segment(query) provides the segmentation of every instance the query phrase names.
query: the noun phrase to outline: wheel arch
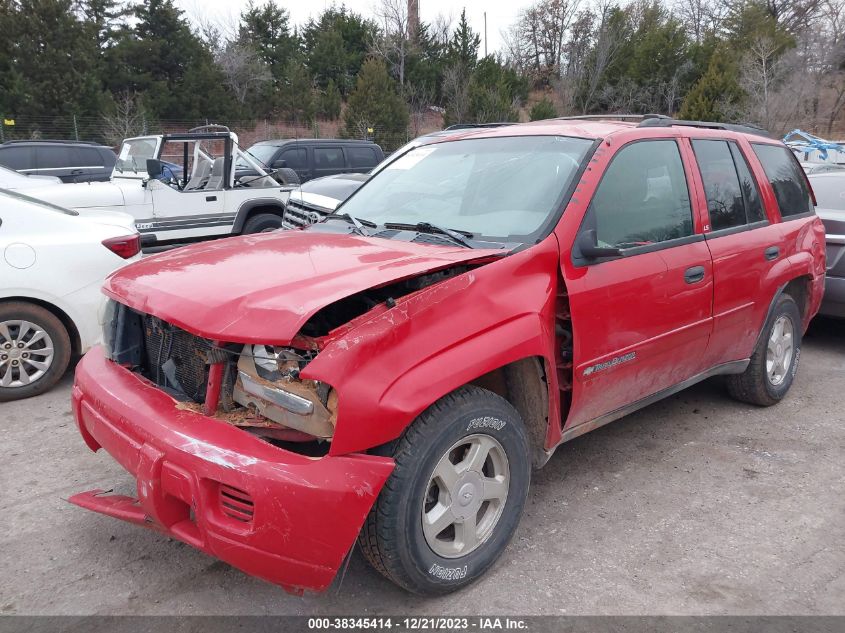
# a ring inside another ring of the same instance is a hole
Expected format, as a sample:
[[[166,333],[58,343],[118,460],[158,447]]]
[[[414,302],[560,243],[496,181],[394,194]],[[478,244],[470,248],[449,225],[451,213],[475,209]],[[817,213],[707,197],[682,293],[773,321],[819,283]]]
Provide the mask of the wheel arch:
[[[236,234],[241,233],[245,224],[249,218],[259,213],[270,213],[278,216],[283,217],[285,209],[284,203],[275,198],[261,198],[244,202],[239,208],[234,222],[232,232]]]
[[[70,338],[72,347],[71,352],[72,356],[77,357],[81,355],[82,351],[82,344],[80,332],[73,320],[65,311],[54,304],[48,301],[27,296],[5,296],[0,299],[0,305],[8,303],[30,303],[38,306],[46,310],[55,316],[63,325],[67,331]]]

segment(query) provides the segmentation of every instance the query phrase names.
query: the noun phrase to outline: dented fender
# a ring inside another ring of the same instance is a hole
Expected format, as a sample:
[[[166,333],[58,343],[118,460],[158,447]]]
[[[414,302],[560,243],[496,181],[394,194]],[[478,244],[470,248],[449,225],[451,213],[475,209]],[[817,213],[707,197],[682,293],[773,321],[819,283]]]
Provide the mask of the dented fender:
[[[337,422],[330,453],[336,455],[365,450],[396,439],[417,416],[438,399],[465,384],[507,364],[530,356],[544,357],[547,366],[554,367],[554,303],[557,284],[558,246],[553,235],[537,245],[471,270],[396,301],[391,309],[374,309],[372,315],[322,341],[323,349],[302,372],[302,377],[330,383],[338,393]],[[550,412],[559,410],[554,376],[550,376]],[[510,280],[507,292],[502,292],[502,279]]]

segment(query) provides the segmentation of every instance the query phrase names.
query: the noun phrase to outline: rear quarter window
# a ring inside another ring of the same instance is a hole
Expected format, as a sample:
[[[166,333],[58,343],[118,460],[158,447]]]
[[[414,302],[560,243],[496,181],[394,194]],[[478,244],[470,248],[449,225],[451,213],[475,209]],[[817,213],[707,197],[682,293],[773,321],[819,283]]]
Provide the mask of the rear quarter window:
[[[789,149],[783,146],[753,143],[752,146],[773,188],[780,211],[782,217],[795,216],[813,212],[813,205],[811,196],[804,173],[797,160]]]
[[[344,149],[346,151],[350,167],[355,168],[373,168],[378,162],[378,158],[374,149],[370,147],[348,147]]]

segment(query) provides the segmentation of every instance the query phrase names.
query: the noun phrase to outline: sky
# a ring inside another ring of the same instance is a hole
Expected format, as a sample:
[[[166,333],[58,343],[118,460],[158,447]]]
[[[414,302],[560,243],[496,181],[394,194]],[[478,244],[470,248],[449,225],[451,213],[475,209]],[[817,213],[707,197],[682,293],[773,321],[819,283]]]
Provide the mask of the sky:
[[[492,54],[503,47],[501,31],[506,30],[517,18],[519,10],[531,4],[531,0],[419,0],[421,18],[422,22],[432,22],[440,14],[453,18],[453,25],[457,23],[461,11],[465,6],[468,20],[473,29],[482,36],[480,54],[484,55],[484,11],[487,13],[488,52]],[[240,13],[248,4],[247,0],[177,0],[177,4],[183,9],[192,20],[203,20],[225,24],[235,24]],[[274,0],[278,4],[288,10],[294,23],[298,25],[306,23],[310,17],[318,15],[333,4],[333,0]],[[367,17],[374,17],[377,0],[346,0],[342,3],[353,11]]]

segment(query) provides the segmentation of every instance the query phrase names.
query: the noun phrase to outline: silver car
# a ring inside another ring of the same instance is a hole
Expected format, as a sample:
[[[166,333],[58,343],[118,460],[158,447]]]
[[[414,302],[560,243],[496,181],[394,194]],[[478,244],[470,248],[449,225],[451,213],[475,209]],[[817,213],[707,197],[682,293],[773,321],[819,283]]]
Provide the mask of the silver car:
[[[845,318],[845,171],[822,172],[808,175],[814,191],[817,203],[816,211],[824,223],[826,231],[826,248],[827,264],[825,292],[820,314],[837,317]]]

